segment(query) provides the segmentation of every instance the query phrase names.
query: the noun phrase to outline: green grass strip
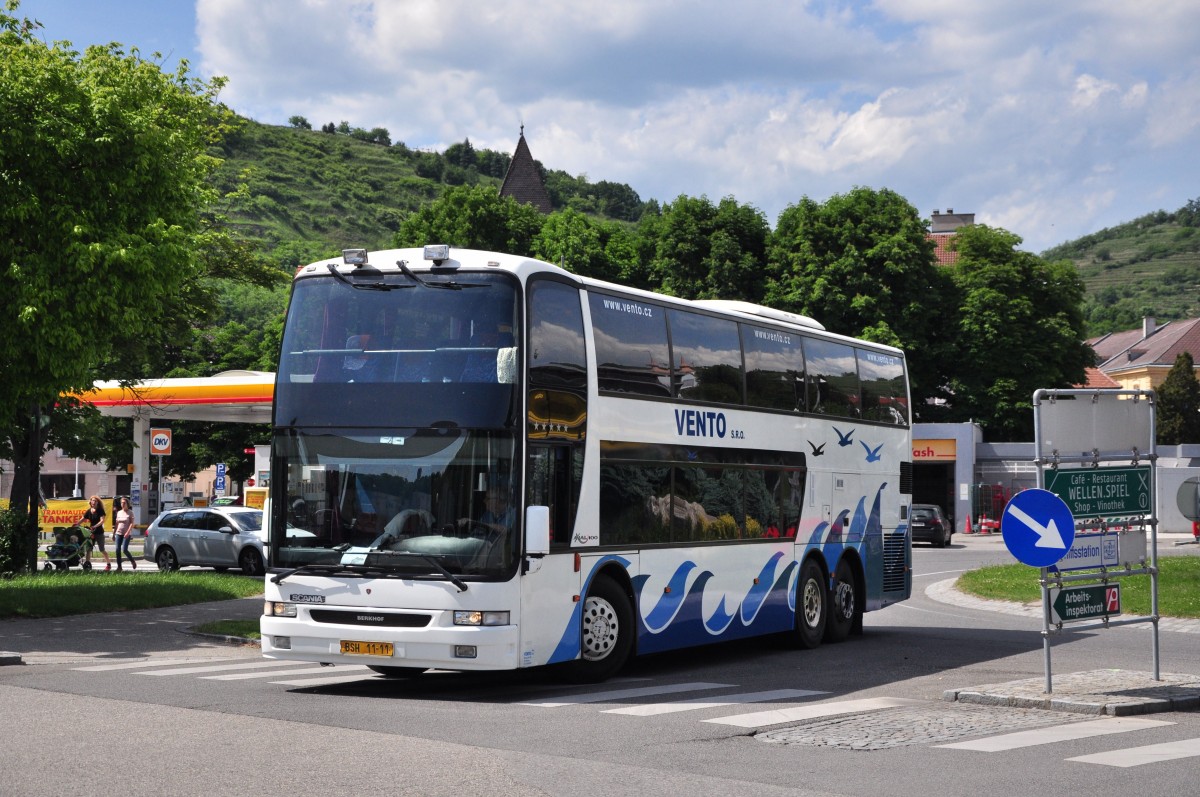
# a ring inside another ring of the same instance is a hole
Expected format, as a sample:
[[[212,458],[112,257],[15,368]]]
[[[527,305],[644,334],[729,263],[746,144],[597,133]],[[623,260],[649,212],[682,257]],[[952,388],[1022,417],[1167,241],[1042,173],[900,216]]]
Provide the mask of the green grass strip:
[[[1200,556],[1170,556],[1159,559],[1159,616],[1200,619]],[[1021,563],[986,567],[963,574],[958,581],[958,587],[965,592],[984,598],[1008,600],[1024,603],[1040,602],[1039,570]],[[1121,585],[1122,614],[1145,617],[1150,614],[1150,578],[1147,574],[1116,579]],[[1094,582],[1070,582],[1067,586],[1079,585]]]
[[[0,579],[0,618],[46,618],[91,613],[135,610],[241,598],[263,594],[264,580],[230,573],[198,572],[134,573],[100,572],[92,570],[26,574]]]

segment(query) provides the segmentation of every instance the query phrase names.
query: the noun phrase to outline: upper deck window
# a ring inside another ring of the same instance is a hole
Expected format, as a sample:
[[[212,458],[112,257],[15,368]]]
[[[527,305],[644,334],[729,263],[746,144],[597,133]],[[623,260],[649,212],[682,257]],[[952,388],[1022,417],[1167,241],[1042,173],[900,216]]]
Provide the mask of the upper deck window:
[[[742,359],[737,324],[733,321],[672,309],[669,314],[673,360],[673,378],[676,395],[680,398],[728,404],[741,404],[743,399]]]
[[[599,390],[662,397],[671,397],[670,359],[666,327],[666,314],[662,307],[628,298],[593,293],[589,296],[596,351]]]

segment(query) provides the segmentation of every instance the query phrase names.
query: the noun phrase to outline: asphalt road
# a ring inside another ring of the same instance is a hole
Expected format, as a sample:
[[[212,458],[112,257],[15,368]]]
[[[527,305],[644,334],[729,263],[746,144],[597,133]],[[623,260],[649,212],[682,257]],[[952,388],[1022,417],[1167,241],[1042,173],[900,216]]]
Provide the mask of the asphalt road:
[[[260,603],[253,599],[162,610],[37,621],[0,621],[0,649],[20,651],[25,665],[0,667],[0,709],[10,737],[0,752],[6,795],[360,794],[619,795],[623,794],[940,796],[1052,791],[1083,795],[1174,795],[1190,793],[1200,764],[1200,712],[1166,712],[1089,727],[1096,717],[1049,711],[965,705],[942,700],[945,690],[1042,676],[1041,620],[978,606],[944,591],[945,581],[982,563],[1011,560],[998,537],[956,536],[953,548],[914,550],[914,598],[866,617],[864,636],[811,651],[787,650],[768,640],[645,657],[608,684],[584,687],[563,684],[546,671],[488,675],[432,673],[413,681],[387,681],[364,671],[265,661],[256,650],[183,633],[205,619],[258,616]],[[1058,674],[1109,668],[1145,672],[1151,668],[1150,632],[1138,626],[1056,635],[1053,662]],[[1200,675],[1200,632],[1183,627],[1160,634],[1163,672]],[[1200,550],[1163,540],[1162,555],[1198,555]]]

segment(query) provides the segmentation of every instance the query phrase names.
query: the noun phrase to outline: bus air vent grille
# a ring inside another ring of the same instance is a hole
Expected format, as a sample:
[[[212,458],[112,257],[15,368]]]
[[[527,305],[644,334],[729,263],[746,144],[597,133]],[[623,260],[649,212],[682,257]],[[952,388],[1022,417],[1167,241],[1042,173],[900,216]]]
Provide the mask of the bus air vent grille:
[[[902,533],[884,534],[884,559],[883,592],[904,592],[906,588],[906,565],[907,533]]]
[[[315,622],[336,624],[385,627],[399,627],[414,628],[425,627],[430,623],[431,617],[427,615],[417,614],[392,613],[364,610],[360,611],[346,610],[314,609],[310,611],[310,616]]]

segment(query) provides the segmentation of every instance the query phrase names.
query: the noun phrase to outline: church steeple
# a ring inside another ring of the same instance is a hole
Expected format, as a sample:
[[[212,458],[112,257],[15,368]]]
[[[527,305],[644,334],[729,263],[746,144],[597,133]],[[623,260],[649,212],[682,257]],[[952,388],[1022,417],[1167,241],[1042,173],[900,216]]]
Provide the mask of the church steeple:
[[[532,205],[543,214],[549,214],[552,210],[551,202],[524,136],[524,124],[520,128],[520,137],[500,190],[500,197],[511,197],[519,202]]]

